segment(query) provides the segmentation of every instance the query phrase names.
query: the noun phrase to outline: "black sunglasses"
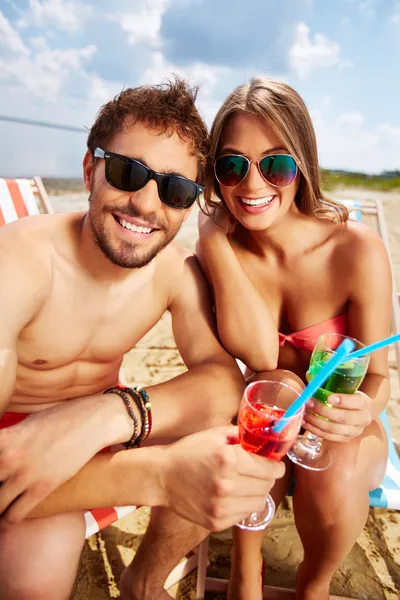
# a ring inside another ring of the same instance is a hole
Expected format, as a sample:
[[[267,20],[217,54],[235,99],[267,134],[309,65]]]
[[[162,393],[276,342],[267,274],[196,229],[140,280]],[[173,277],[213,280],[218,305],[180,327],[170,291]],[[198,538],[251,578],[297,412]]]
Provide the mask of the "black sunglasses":
[[[98,147],[94,151],[94,157],[105,159],[105,174],[107,182],[112,186],[120,190],[127,192],[134,192],[143,188],[150,180],[154,179],[157,184],[159,197],[163,203],[170,207],[178,209],[186,209],[190,207],[204,190],[204,187],[182,176],[158,173],[149,168],[138,160],[114,153],[105,151]]]
[[[259,172],[265,181],[276,187],[284,187],[293,182],[297,174],[297,165],[293,157],[288,154],[266,155],[258,161],[254,161],[257,165]],[[251,162],[247,157],[240,155],[223,155],[216,159],[214,167],[215,176],[218,182],[224,186],[232,187],[237,185],[245,179],[250,169]]]

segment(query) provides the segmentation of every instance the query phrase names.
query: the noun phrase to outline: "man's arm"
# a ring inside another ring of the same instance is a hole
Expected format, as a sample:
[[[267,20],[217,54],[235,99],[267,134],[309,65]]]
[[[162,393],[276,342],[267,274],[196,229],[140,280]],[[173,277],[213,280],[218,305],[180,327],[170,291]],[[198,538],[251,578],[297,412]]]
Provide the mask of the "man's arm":
[[[276,479],[283,476],[285,469],[283,463],[270,460],[247,452],[237,444],[237,427],[226,426],[194,434],[168,446],[135,449],[107,455],[97,456],[92,460],[74,477],[54,492],[29,514],[29,518],[41,517],[64,512],[81,510],[91,506],[99,507],[125,505],[165,506],[173,510],[182,517],[211,530],[222,530],[236,523],[254,511],[262,510],[265,505],[265,497]],[[6,521],[13,522],[19,520],[18,512],[12,507],[6,515]]]
[[[166,382],[146,388],[150,397],[153,409],[153,432],[149,439],[149,443],[169,442],[194,432],[230,422],[233,416],[237,414],[240,401],[245,386],[243,377],[234,359],[225,351],[217,337],[215,319],[213,312],[210,291],[195,257],[189,256],[183,262],[181,272],[177,273],[176,282],[171,297],[169,308],[172,318],[173,331],[176,344],[188,371]]]
[[[148,444],[158,444],[176,440],[193,432],[203,430],[215,425],[228,423],[236,413],[244,387],[244,380],[234,360],[224,351],[216,337],[208,288],[194,257],[184,259],[177,255],[177,266],[169,306],[171,311],[176,342],[189,371],[168,382],[147,388],[153,408],[153,428]],[[129,439],[132,432],[132,424],[122,400],[114,394],[99,394],[62,403],[28,417],[24,422],[2,431],[0,437],[0,481],[7,481],[0,489],[0,515],[12,502],[20,518],[24,518],[38,503],[68,479],[72,477],[103,447]]]

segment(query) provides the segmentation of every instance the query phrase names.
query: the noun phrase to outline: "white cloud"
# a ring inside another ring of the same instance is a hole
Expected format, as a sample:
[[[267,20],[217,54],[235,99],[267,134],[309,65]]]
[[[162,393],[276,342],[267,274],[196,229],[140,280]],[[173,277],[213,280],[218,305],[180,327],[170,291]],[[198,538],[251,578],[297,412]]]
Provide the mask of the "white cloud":
[[[29,8],[18,21],[17,25],[22,28],[33,25],[43,27],[55,27],[61,30],[71,32],[75,32],[83,28],[85,23],[92,11],[91,7],[81,2],[76,2],[73,0],[29,0]]]
[[[199,62],[188,65],[185,69],[167,62],[161,51],[156,51],[152,53],[150,65],[143,71],[141,78],[141,83],[156,84],[166,78],[171,77],[172,74],[176,74],[190,80],[195,84],[200,86],[202,93],[209,96],[218,82],[220,75],[228,75],[231,71],[230,67],[218,66],[212,66],[208,64]]]
[[[373,19],[376,15],[376,7],[377,1],[375,0],[364,0],[360,2],[359,1],[358,8],[359,10],[365,17],[369,19]]]
[[[368,126],[360,112],[345,113],[339,116],[335,122],[320,109],[310,110],[317,136],[321,166],[327,168],[338,168],[346,170],[363,172],[374,174],[387,170],[394,170],[399,168],[400,144],[400,127],[383,122],[373,127]]]
[[[160,51],[153,51],[151,58],[151,62],[143,72],[139,84],[157,84],[166,79],[170,78],[175,74],[188,80],[192,85],[199,86],[198,104],[201,114],[208,124],[210,125],[221,103],[215,96],[216,89],[221,82],[222,77],[231,77],[233,73],[229,67],[221,66],[215,66],[200,62],[192,63],[184,68],[178,66],[168,62]]]
[[[45,37],[43,36],[35,36],[30,39],[30,44],[33,48],[40,49],[45,49],[47,46],[47,41]]]
[[[18,53],[26,56],[30,53],[22,40],[20,36],[11,25],[0,10],[0,46],[13,53]]]
[[[20,7],[17,6],[13,0],[3,0],[18,14],[23,14],[23,12]]]
[[[86,77],[87,84],[86,105],[89,114],[94,115],[99,110],[100,106],[104,104],[123,90],[123,86],[120,82],[114,81],[106,81],[94,73],[89,73]]]
[[[338,125],[345,127],[345,128],[350,127],[361,127],[365,121],[364,117],[361,113],[357,111],[352,111],[354,112],[345,113],[339,116],[337,120]]]
[[[53,50],[48,47],[43,35],[33,39],[30,49],[24,44],[9,22],[3,18],[0,22],[0,29],[7,34],[0,37],[7,42],[8,49],[13,51],[11,55],[0,58],[0,83],[10,92],[22,89],[26,92],[31,93],[35,96],[44,98],[49,101],[56,99],[65,80],[71,75],[77,76],[82,73],[83,65],[90,61],[97,48],[93,45],[81,48],[57,49]]]
[[[339,68],[347,67],[351,65],[350,61],[341,58],[341,48],[339,44],[330,40],[325,36],[318,33],[314,35],[313,40],[310,36],[310,29],[305,23],[301,22],[297,24],[294,42],[289,51],[289,63],[293,71],[301,78],[305,78],[315,69],[326,67],[335,66]]]
[[[145,0],[137,0],[129,13],[111,13],[107,14],[107,19],[117,21],[121,27],[128,35],[128,43],[133,45],[139,43],[149,43],[153,46],[161,46],[161,40],[160,34],[163,15],[167,9],[169,4],[169,0],[152,0],[151,3]]]
[[[396,25],[400,25],[400,2],[398,1],[395,6],[394,9],[393,13],[388,21],[392,24]]]
[[[351,24],[351,19],[347,16],[343,16],[340,22],[343,29],[347,30],[350,28]]]

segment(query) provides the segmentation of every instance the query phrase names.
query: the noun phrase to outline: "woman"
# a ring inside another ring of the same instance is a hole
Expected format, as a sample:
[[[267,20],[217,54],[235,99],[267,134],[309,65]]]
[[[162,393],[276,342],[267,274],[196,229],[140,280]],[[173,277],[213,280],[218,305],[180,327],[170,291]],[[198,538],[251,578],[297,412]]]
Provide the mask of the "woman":
[[[346,334],[368,344],[390,335],[391,274],[387,253],[379,237],[363,224],[349,221],[346,209],[323,195],[321,191],[315,135],[309,114],[300,96],[289,85],[264,78],[258,78],[235,89],[219,110],[211,130],[212,151],[205,199],[209,216],[200,215],[198,257],[213,287],[219,335],[227,350],[246,364],[253,373],[248,379],[280,379],[300,388],[304,383],[312,349],[319,335],[334,332]],[[378,486],[384,474],[387,454],[387,443],[383,427],[377,417],[387,404],[389,393],[387,351],[382,350],[372,355],[368,372],[359,391],[353,395],[338,394],[329,398],[332,408],[311,400],[305,415],[304,428],[323,438],[332,455],[333,465],[325,471],[315,472],[294,466],[288,461],[286,483],[274,488],[273,497],[279,504],[294,471],[296,482],[293,502],[296,525],[304,548],[304,559],[297,572],[297,600],[328,600],[332,575],[352,548],[366,521],[369,507],[368,492]],[[229,600],[262,599],[260,583],[262,532],[249,532],[237,529],[234,533]]]

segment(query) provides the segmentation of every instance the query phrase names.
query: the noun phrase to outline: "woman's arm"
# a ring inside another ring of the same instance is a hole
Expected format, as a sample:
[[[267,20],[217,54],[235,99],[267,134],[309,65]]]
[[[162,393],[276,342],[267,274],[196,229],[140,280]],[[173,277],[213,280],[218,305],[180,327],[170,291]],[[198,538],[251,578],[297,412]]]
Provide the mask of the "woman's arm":
[[[372,232],[364,233],[353,247],[355,252],[353,268],[354,272],[351,295],[349,301],[349,334],[367,345],[389,336],[391,327],[392,278],[389,259],[386,249],[381,239]],[[388,360],[388,348],[372,353],[367,375],[359,389],[371,398],[371,416],[374,420],[386,406],[389,399],[390,390]]]
[[[199,239],[196,249],[196,255],[207,277],[212,285],[213,289],[219,337],[230,354],[245,363],[251,370],[256,372],[276,369],[278,360],[279,348],[277,326],[264,300],[243,270],[229,242],[227,235],[229,228],[229,217],[219,215],[218,220],[222,225],[217,224],[211,219],[200,212],[199,221]]]
[[[340,250],[342,254],[338,262],[337,283],[350,280],[350,290],[348,308],[349,335],[368,345],[386,337],[390,334],[391,301],[392,283],[390,265],[387,252],[382,241],[377,235],[361,226],[350,238],[350,243],[344,242]],[[387,348],[372,353],[367,374],[359,390],[354,394],[333,394],[327,398],[332,407],[313,400],[305,414],[306,427],[308,431],[325,439],[338,442],[346,442],[361,435],[366,427],[376,418],[387,405],[390,392]],[[350,223],[349,228],[355,228],[358,226]]]

